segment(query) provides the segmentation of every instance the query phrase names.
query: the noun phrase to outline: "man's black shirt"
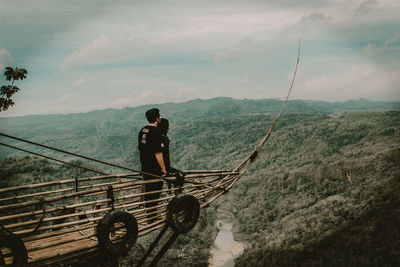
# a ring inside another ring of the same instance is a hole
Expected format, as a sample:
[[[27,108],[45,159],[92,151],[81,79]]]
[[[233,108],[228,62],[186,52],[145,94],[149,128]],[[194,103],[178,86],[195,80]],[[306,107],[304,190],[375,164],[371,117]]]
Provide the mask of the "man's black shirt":
[[[155,156],[155,153],[162,152],[163,145],[162,141],[161,132],[157,127],[148,125],[143,127],[139,133],[138,138],[138,148],[140,152],[140,159],[142,167],[142,171],[157,175],[162,175],[161,169],[159,165]]]

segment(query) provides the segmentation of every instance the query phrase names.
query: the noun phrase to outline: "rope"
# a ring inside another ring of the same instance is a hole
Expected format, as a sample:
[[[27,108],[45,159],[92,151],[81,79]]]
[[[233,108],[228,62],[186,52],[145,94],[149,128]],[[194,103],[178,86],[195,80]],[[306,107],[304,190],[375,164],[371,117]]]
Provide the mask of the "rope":
[[[143,175],[151,176],[157,178],[159,178],[164,180],[166,179],[162,176],[157,175],[141,171],[136,170],[122,166],[115,164],[103,161],[85,156],[70,152],[56,148],[41,144],[31,141],[20,138],[6,134],[2,133],[0,133],[0,137],[1,136],[9,138],[16,140],[34,145],[59,152],[88,160],[107,165],[122,169],[128,170],[132,172],[137,172]],[[13,148],[18,149],[18,148],[8,145],[1,143],[0,144],[3,145]],[[43,157],[47,157],[39,154],[35,154],[35,155]],[[32,152],[24,151],[30,153],[34,154]],[[103,174],[105,174],[97,171],[96,172]],[[58,162],[64,163],[66,163],[62,161]],[[52,160],[54,159],[50,158],[48,158]],[[78,167],[80,166],[76,166],[74,167]]]
[[[40,204],[39,202],[40,207],[43,211],[42,215],[38,223],[35,228],[34,228],[32,232],[31,232],[27,234],[32,234],[38,231],[38,230],[41,226],[46,213],[45,205],[45,201],[43,197],[40,198]],[[38,204],[35,208],[35,210],[39,209]]]
[[[95,170],[81,166],[71,163],[70,163],[60,160],[47,156],[30,151],[20,148],[11,145],[5,144],[0,142],[0,146],[1,145],[12,148],[18,150],[35,155],[41,157],[58,162],[64,164],[79,168],[97,173],[105,175],[109,175],[108,174],[100,171]]]
[[[249,159],[251,164],[254,160],[257,155],[257,153],[267,141],[269,138],[275,125],[282,114],[287,103],[292,90],[297,72],[300,56],[300,50],[301,40],[299,40],[298,45],[298,50],[297,59],[293,76],[291,82],[289,90],[285,100],[281,107],[279,114],[275,117],[273,122],[270,128],[267,133],[257,146],[244,161],[237,166],[233,171],[235,172],[240,170],[243,168],[242,174],[246,171],[249,165]]]

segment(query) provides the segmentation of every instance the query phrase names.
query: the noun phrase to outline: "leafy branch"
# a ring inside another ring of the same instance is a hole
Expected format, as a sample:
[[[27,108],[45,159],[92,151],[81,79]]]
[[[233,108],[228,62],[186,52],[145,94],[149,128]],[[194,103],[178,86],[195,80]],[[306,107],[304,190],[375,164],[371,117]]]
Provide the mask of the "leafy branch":
[[[4,85],[1,87],[0,94],[0,112],[7,110],[11,105],[12,107],[15,103],[11,98],[14,94],[20,90],[21,89],[14,85],[16,80],[22,80],[26,78],[27,72],[25,69],[21,69],[17,67],[15,69],[11,67],[7,67],[4,73],[5,76],[7,81],[11,81],[11,85]]]

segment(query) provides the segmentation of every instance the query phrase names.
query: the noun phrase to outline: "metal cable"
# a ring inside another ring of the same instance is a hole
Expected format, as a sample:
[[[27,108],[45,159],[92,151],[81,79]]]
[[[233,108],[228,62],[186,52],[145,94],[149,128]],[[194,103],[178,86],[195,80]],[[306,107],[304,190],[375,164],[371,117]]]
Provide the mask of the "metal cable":
[[[104,175],[109,175],[109,174],[99,171],[81,166],[71,163],[70,163],[60,160],[47,156],[43,155],[30,151],[20,148],[11,145],[5,144],[0,142],[0,146],[1,145],[12,148],[18,150],[35,155],[41,157],[51,160],[68,165],[79,168],[83,169],[97,173]]]
[[[6,134],[2,133],[0,133],[0,137],[1,136],[9,138],[16,140],[34,145],[52,150],[63,153],[71,155],[77,157],[107,165],[122,169],[128,170],[132,172],[138,172],[138,173],[157,178],[160,178],[164,180],[164,177],[162,176],[157,175],[145,172],[132,169],[122,166],[95,159],[85,156],[70,152],[56,148],[34,142],[20,138]],[[43,155],[39,155],[37,156],[41,156]]]

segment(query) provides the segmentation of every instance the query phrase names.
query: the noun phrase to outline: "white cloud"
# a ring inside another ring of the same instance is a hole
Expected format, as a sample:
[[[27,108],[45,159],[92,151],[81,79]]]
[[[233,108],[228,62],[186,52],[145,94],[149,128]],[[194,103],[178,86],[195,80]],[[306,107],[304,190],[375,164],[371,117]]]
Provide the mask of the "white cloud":
[[[311,15],[301,17],[298,23],[300,27],[302,27],[306,28],[311,27],[322,26],[328,24],[332,21],[332,17],[330,16],[325,15],[325,13],[323,12],[314,12],[310,14]]]
[[[123,12],[120,20],[111,22],[103,21],[94,21],[79,28],[81,34],[95,30],[100,36],[79,48],[65,59],[62,64],[64,67],[75,66],[86,66],[105,63],[118,57],[150,56],[161,51],[168,53],[167,49],[182,51],[190,50],[192,51],[208,49],[224,49],[245,38],[270,39],[273,32],[296,20],[296,13],[291,11],[261,12],[256,11],[227,14],[218,12],[207,14],[194,11],[189,15],[185,13],[179,14],[167,10],[161,15],[146,23],[125,18]]]
[[[244,54],[246,50],[250,48],[252,44],[252,40],[248,38],[243,38],[236,46],[228,48],[227,50],[217,53],[214,57],[214,63],[220,63],[226,60],[233,59],[238,60],[236,59],[240,59]]]
[[[398,32],[386,40],[385,39],[384,46],[384,47],[388,47],[396,43],[400,44],[400,31]]]
[[[322,99],[334,101],[342,101],[350,99],[357,99],[363,97],[378,100],[400,100],[400,73],[397,71],[385,72],[373,65],[369,64],[363,64],[359,65],[354,65],[350,67],[342,66],[342,72],[327,74],[304,80],[298,83],[296,92],[297,98]]]
[[[78,50],[74,52],[70,55],[62,62],[61,66],[63,67],[86,66],[103,63],[113,59],[113,58],[117,53],[119,49],[117,43],[112,40],[106,36],[102,35],[97,38],[85,46],[81,46]]]
[[[400,68],[400,63],[398,59],[400,55],[400,31],[391,36],[385,40],[381,40],[381,44],[377,43],[369,43],[363,47],[363,52],[370,58],[378,65],[382,68],[390,70]]]
[[[32,71],[24,83],[25,92],[18,95],[20,103],[31,103],[30,109],[20,108],[21,113],[77,112],[112,107],[119,107],[223,96],[239,98],[281,97],[290,80],[296,55],[297,40],[300,36],[303,41],[300,68],[294,91],[295,97],[331,100],[365,97],[375,99],[390,99],[398,94],[399,75],[400,35],[397,29],[400,1],[388,0],[309,0],[299,1],[287,0],[171,1],[120,1],[116,3],[108,1],[63,1],[59,3],[47,0],[38,0],[33,3],[16,0],[6,5],[0,12],[0,47],[9,48],[13,56],[6,50],[0,50],[0,68],[4,57]],[[18,111],[21,106],[17,105],[6,114]],[[18,20],[11,19],[14,13],[22,14]],[[46,99],[35,97],[45,95]],[[59,70],[53,66],[63,66]]]
[[[14,59],[11,54],[8,50],[4,48],[0,48],[0,72],[1,76],[3,75],[3,71],[5,67],[9,64],[13,63],[14,61]]]
[[[73,86],[77,86],[80,87],[85,86],[91,83],[93,81],[88,79],[88,78],[82,76],[82,77],[79,78],[79,79],[72,83]]]
[[[379,4],[380,3],[376,0],[364,0],[366,1],[362,1],[358,6],[356,10],[356,14],[359,15],[364,15],[369,13],[378,8]]]

